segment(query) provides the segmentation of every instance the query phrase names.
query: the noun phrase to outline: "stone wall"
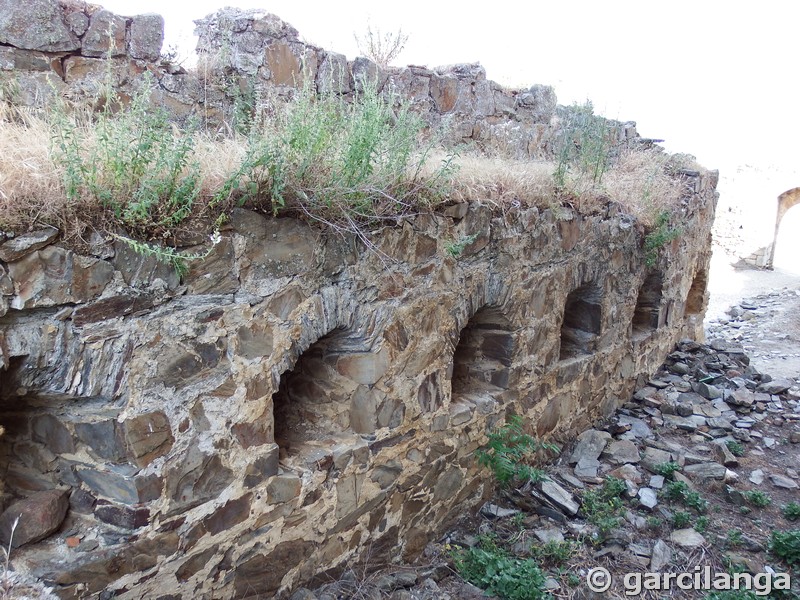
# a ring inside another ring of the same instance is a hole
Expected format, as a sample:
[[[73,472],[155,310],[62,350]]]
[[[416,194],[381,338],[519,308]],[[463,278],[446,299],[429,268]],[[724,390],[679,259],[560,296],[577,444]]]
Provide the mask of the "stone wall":
[[[434,128],[441,129],[450,141],[471,143],[509,156],[541,158],[552,155],[560,124],[569,108],[558,107],[553,87],[538,84],[522,90],[507,89],[486,78],[485,69],[478,64],[462,64],[432,69],[419,66],[383,69],[362,56],[349,61],[345,56],[300,41],[298,31],[274,15],[255,10],[223,9],[197,22],[199,65],[189,72],[161,57],[164,21],[159,15],[118,16],[100,7],[75,0],[0,0],[0,82],[4,96],[27,106],[46,106],[56,94],[76,101],[98,98],[107,82],[125,99],[141,88],[146,74],[150,79],[152,102],[167,108],[175,120],[200,122],[207,129],[229,129],[242,105],[264,106],[291,95],[305,84],[320,92],[350,97],[367,83],[373,83],[384,93],[405,101]],[[637,143],[635,122],[609,122],[609,136],[615,143]]]
[[[678,338],[702,336],[717,174],[683,172],[683,235],[662,249],[657,266],[647,268],[641,228],[614,203],[590,215],[557,204],[548,209],[456,203],[374,232],[374,252],[353,238],[325,233],[301,221],[236,210],[217,244],[199,244],[192,252],[211,252],[184,276],[112,238],[92,240],[91,255],[81,256],[60,242],[57,230],[40,229],[0,242],[0,415],[5,494],[0,519],[0,544],[8,539],[14,514],[28,515],[15,539],[14,567],[41,577],[63,597],[176,598],[280,598],[302,583],[327,581],[356,562],[413,560],[433,535],[490,494],[492,482],[473,457],[488,433],[511,413],[523,416],[531,432],[545,440],[564,440],[610,411],[659,365]],[[447,120],[456,139],[501,145],[519,155],[547,155],[559,125],[553,89],[503,90],[475,64],[432,70],[416,66],[382,72],[364,59],[351,60],[299,42],[297,32],[274,16],[223,10],[199,23],[201,47],[220,78],[242,88],[289,96],[309,76],[319,91],[354,94],[366,73],[408,98],[433,126]],[[229,111],[236,93],[206,86],[205,78],[157,61],[162,25],[157,17],[119,17],[90,5],[0,1],[0,65],[16,78],[22,102],[46,104],[48,93],[86,94],[97,88],[108,63],[97,57],[110,51],[119,90],[134,90],[140,73],[151,72],[159,84],[153,97],[179,116]],[[633,124],[616,124],[616,141],[637,140]],[[472,240],[457,257],[448,250]]]
[[[19,548],[14,561],[55,585],[64,598],[111,590],[120,598],[269,597],[368,557],[411,559],[448,521],[489,494],[491,483],[472,455],[507,413],[521,414],[540,438],[562,440],[614,408],[681,337],[699,335],[706,298],[708,239],[715,201],[713,176],[699,176],[687,181],[686,234],[664,250],[656,269],[645,269],[641,235],[628,217],[613,208],[597,216],[533,209],[496,213],[481,205],[456,205],[377,233],[380,254],[361,249],[355,240],[325,235],[301,222],[238,211],[211,255],[181,281],[171,270],[118,244],[97,250],[105,258],[75,255],[45,231],[15,238],[0,246],[4,281],[2,416],[6,431],[0,442],[8,467],[6,484],[17,497],[55,488],[70,492],[66,520],[48,540]],[[451,240],[477,236],[457,259],[444,249]]]

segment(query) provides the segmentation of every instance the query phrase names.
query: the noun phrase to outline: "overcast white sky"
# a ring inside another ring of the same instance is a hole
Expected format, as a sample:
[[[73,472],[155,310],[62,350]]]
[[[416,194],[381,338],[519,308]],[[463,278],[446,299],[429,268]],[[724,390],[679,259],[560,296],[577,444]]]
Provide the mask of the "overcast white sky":
[[[536,83],[553,84],[562,105],[591,99],[598,112],[612,118],[637,121],[641,135],[665,139],[669,150],[693,153],[710,169],[739,164],[771,165],[794,170],[800,166],[796,140],[800,139],[800,80],[798,76],[800,3],[795,0],[762,0],[758,3],[735,0],[672,0],[663,3],[644,0],[558,0],[477,4],[478,8],[468,8],[464,2],[406,0],[399,2],[352,0],[302,2],[295,0],[203,0],[168,2],[153,0],[107,0],[103,5],[119,14],[158,12],[166,18],[168,41],[194,49],[192,20],[207,15],[227,3],[244,8],[262,8],[291,23],[306,41],[354,57],[357,53],[353,34],[364,32],[368,24],[391,32],[400,28],[411,37],[398,63],[434,66],[458,62],[482,62],[490,78],[507,85],[526,86]]]

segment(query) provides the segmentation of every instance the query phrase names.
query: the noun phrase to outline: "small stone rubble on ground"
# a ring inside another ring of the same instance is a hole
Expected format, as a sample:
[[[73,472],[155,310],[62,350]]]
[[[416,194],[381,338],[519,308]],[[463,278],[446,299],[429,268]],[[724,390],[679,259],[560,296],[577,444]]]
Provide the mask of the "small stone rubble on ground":
[[[707,324],[706,332],[709,339],[723,339],[727,341],[740,343],[751,358],[757,359],[762,357],[786,359],[800,359],[800,354],[795,347],[787,350],[787,340],[800,341],[800,337],[789,327],[781,331],[771,331],[769,325],[775,324],[775,317],[781,314],[788,304],[800,298],[800,289],[794,289],[784,288],[743,300],[727,309],[726,316],[712,320]],[[766,340],[776,347],[772,350],[763,346]]]
[[[513,548],[521,556],[530,555],[531,546],[568,539],[591,540],[587,562],[609,558],[645,571],[667,571],[687,564],[687,554],[700,547],[710,552],[712,546],[725,546],[719,530],[697,531],[692,525],[654,534],[645,515],[669,522],[677,507],[663,500],[663,465],[671,462],[681,468],[671,476],[691,489],[715,494],[735,508],[745,508],[745,491],[753,487],[775,495],[797,489],[800,479],[795,460],[776,460],[800,444],[800,381],[758,373],[740,345],[719,340],[704,344],[685,340],[670,354],[661,369],[602,426],[582,432],[571,449],[567,447],[547,469],[549,479],[533,486],[502,492],[479,510],[477,532],[460,527],[426,549],[423,567],[380,570],[372,575],[355,570],[346,572],[342,578],[313,592],[303,588],[295,593],[291,600],[329,600],[348,598],[407,600],[450,600],[484,597],[481,591],[456,577],[446,547],[478,545],[480,535],[491,531],[490,524],[515,519],[533,535],[523,537]],[[627,506],[622,526],[601,538],[582,510],[581,497],[587,490],[596,489],[610,476],[624,481]],[[741,543],[724,556],[756,573],[771,568],[763,539],[743,534]],[[746,471],[727,443],[740,444],[759,468]],[[564,584],[548,576],[546,587],[555,589]]]

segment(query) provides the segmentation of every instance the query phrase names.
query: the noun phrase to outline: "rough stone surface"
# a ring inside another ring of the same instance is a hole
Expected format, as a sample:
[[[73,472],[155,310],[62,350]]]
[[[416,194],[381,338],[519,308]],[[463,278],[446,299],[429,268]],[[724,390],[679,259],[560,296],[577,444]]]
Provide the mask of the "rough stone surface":
[[[12,45],[20,48],[53,52],[77,50],[80,46],[79,38],[64,24],[61,8],[56,0],[28,0],[21,2],[14,0],[0,0],[0,43]]]
[[[159,60],[164,37],[164,20],[161,15],[153,14],[136,15],[131,20],[129,36],[129,48],[130,55],[134,58],[154,62]]]
[[[325,234],[301,221],[235,209],[216,247],[195,236],[185,243],[199,254],[211,249],[207,264],[181,278],[168,266],[114,242],[87,258],[57,245],[29,246],[0,272],[4,309],[0,346],[4,403],[2,448],[10,460],[7,483],[26,490],[71,487],[75,513],[103,532],[95,539],[81,538],[66,562],[51,555],[33,566],[65,596],[79,593],[158,598],[177,586],[174,597],[280,597],[316,577],[339,576],[345,564],[375,555],[388,562],[415,557],[459,515],[486,502],[492,487],[473,455],[507,414],[517,414],[544,440],[562,440],[598,422],[647,381],[649,408],[656,412],[672,391],[690,392],[688,387],[654,371],[679,339],[700,336],[717,174],[693,174],[683,201],[680,245],[666,245],[658,256],[662,290],[657,324],[643,341],[630,334],[646,269],[641,232],[617,206],[603,206],[593,213],[522,206],[506,212],[466,201],[374,231],[378,252],[367,251],[355,238]],[[438,127],[445,113],[453,118],[449,139],[499,145],[520,158],[550,158],[562,114],[552,90],[542,85],[511,93],[492,83],[478,64],[379,70],[303,43],[294,29],[270,14],[225,9],[198,23],[201,44],[209,52],[227,48],[219,76],[256,80],[270,92],[289,95],[307,73],[313,85],[353,98],[355,72],[393,86],[429,124]],[[98,56],[112,49],[119,54],[110,67],[122,93],[131,94],[145,70],[160,82],[153,99],[185,108],[176,118],[201,110],[211,118],[232,108],[234,99],[172,66],[145,63],[155,56],[155,34],[146,23],[77,5],[63,13],[66,37],[82,35],[82,46],[54,59],[41,50],[14,48],[0,52],[0,61],[17,68],[24,98],[95,91],[108,65]],[[646,418],[638,415],[609,425],[616,437],[613,453],[626,460],[630,496],[638,490],[636,470],[680,457],[681,449],[657,450]],[[579,510],[573,493],[553,480],[526,496],[547,516],[562,521]],[[578,484],[593,485],[609,465],[599,460],[612,434],[596,431],[573,461]],[[686,422],[702,431],[712,411],[693,402]],[[608,122],[615,140],[637,143],[634,125]],[[460,257],[450,256],[446,242],[475,235]],[[699,369],[683,345],[680,360],[693,374]],[[641,463],[635,463],[630,444],[644,451]]]
[[[684,547],[691,548],[701,546],[705,544],[705,539],[702,535],[691,528],[683,529],[674,530],[670,535],[670,539],[672,542]]]
[[[15,548],[44,539],[57,530],[63,521],[69,505],[66,490],[50,490],[36,493],[11,505],[0,517],[0,540],[6,548],[11,540],[11,547]]]

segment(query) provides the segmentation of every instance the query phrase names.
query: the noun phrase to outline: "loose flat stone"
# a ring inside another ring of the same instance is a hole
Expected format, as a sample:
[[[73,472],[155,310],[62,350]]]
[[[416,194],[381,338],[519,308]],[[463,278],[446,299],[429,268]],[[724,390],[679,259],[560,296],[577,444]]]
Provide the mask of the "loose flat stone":
[[[519,510],[506,508],[490,503],[486,503],[481,507],[480,512],[483,515],[492,518],[508,518],[521,512]]]
[[[651,475],[648,486],[655,489],[662,489],[664,485],[665,481],[664,476],[660,475]]]
[[[714,444],[714,456],[718,463],[722,463],[725,467],[734,468],[739,466],[739,461],[733,454],[725,443]]]
[[[614,464],[638,463],[640,459],[639,451],[635,443],[627,440],[610,442],[602,453],[602,457]]]
[[[597,459],[603,451],[607,443],[612,438],[608,432],[591,429],[584,432],[578,436],[578,441],[569,459],[569,464],[577,464],[582,458]]]
[[[630,425],[631,427],[630,433],[632,433],[636,438],[645,439],[653,438],[653,433],[651,429],[645,421],[639,418],[627,415],[621,415],[618,419],[618,423],[621,425]]]
[[[654,545],[652,551],[650,565],[650,572],[662,572],[665,567],[672,561],[672,551],[668,545],[663,540],[659,539]]]
[[[725,478],[726,470],[724,465],[714,462],[710,462],[706,463],[703,463],[685,466],[683,470],[688,475],[703,479],[717,479],[721,480]]]
[[[639,489],[638,494],[639,502],[641,506],[648,510],[652,511],[656,507],[658,503],[656,491],[654,489],[647,487]]]
[[[588,458],[583,458],[575,465],[574,470],[575,476],[580,479],[589,478],[596,478],[601,463],[596,459]]]
[[[709,403],[705,402],[703,403],[692,403],[693,410],[693,414],[707,418],[711,418],[720,417],[723,412]]]
[[[707,399],[712,400],[723,397],[723,393],[721,389],[713,385],[704,383],[702,382],[698,382],[696,392],[702,396]]]
[[[641,388],[634,393],[633,398],[638,401],[643,401],[648,398],[652,397],[658,390],[654,387],[650,386],[646,386]]]
[[[642,473],[632,464],[626,464],[609,472],[609,475],[626,481],[630,481],[636,484],[642,483],[643,479]]]
[[[770,394],[779,394],[788,390],[794,384],[790,379],[780,378],[769,382],[761,383],[756,390]]]
[[[643,467],[652,472],[655,472],[655,467],[660,464],[670,462],[673,458],[671,453],[666,451],[650,447],[645,448],[641,463]]]
[[[648,385],[657,389],[663,389],[667,388],[670,384],[668,382],[658,379],[652,379],[648,381]]]
[[[756,402],[754,393],[744,388],[740,388],[731,393],[726,400],[728,404],[733,406],[750,407]]]
[[[770,474],[769,477],[773,484],[777,487],[785,489],[798,489],[798,484],[791,479],[787,477],[781,475],[775,474]]]
[[[540,490],[544,496],[561,510],[571,516],[576,515],[580,507],[572,495],[566,490],[552,480],[548,480],[540,483]]]
[[[670,535],[670,540],[679,545],[685,547],[698,547],[705,544],[705,538],[699,533],[692,528],[682,529],[674,530]]]
[[[628,546],[628,550],[633,554],[637,556],[647,557],[649,558],[651,556],[652,552],[651,548],[644,544],[634,543],[630,543]]]
[[[533,532],[536,537],[543,543],[554,542],[560,543],[564,541],[564,537],[563,533],[559,528],[551,527],[552,528],[535,529]]]
[[[723,416],[716,417],[707,419],[707,425],[712,428],[716,428],[728,431],[732,429],[733,426],[730,418]]]
[[[706,423],[704,418],[695,416],[689,417],[683,417],[676,415],[665,414],[663,417],[664,421],[664,424],[685,431],[696,431],[699,426],[703,426]],[[699,419],[698,418],[703,420],[699,423],[694,419]]]

